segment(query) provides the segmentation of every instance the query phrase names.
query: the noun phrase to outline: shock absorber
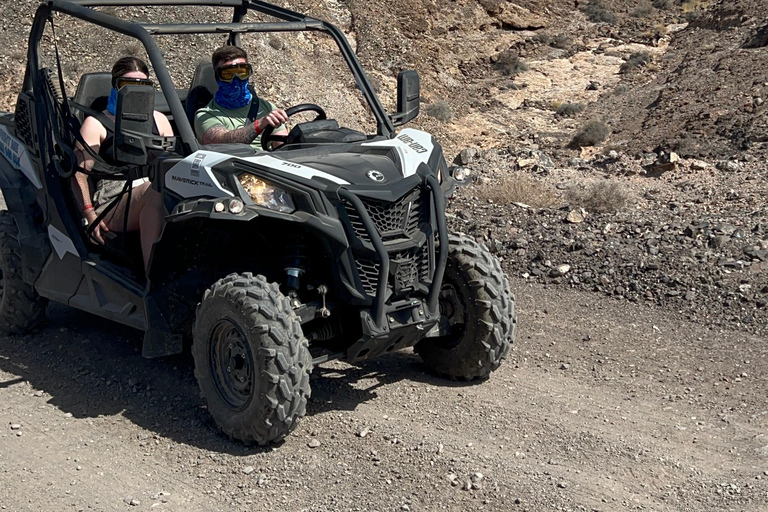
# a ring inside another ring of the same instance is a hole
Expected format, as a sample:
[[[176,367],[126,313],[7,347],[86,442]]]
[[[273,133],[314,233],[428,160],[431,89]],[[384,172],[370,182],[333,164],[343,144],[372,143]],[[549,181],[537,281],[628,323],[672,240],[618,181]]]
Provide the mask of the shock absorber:
[[[286,275],[286,286],[288,290],[295,291],[299,289],[300,285],[300,280],[306,271],[306,246],[299,237],[294,243],[286,247],[285,266],[284,270]]]

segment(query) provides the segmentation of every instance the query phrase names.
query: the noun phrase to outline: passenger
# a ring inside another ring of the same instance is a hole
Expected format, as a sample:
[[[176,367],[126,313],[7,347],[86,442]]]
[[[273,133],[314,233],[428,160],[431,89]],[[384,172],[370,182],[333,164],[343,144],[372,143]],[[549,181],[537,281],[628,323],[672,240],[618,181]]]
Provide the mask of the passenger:
[[[194,125],[197,137],[203,144],[236,143],[250,144],[256,151],[262,151],[261,134],[267,126],[275,127],[274,135],[287,135],[288,132],[283,124],[288,119],[284,110],[275,108],[271,103],[255,95],[249,88],[249,79],[252,73],[252,68],[248,61],[246,51],[236,46],[223,46],[215,51],[212,56],[212,62],[218,86],[218,90],[209,104],[196,112]],[[253,123],[248,119],[252,102],[258,102],[252,115]],[[273,148],[281,144],[275,141]]]
[[[104,239],[111,231],[122,232],[126,226],[128,231],[139,231],[145,271],[147,271],[152,245],[160,236],[164,220],[160,194],[152,188],[148,180],[145,178],[134,181],[128,208],[127,227],[125,218],[128,195],[124,194],[99,224],[92,229],[91,240],[104,245]],[[76,203],[86,224],[93,224],[102,212],[118,197],[125,187],[125,181],[102,179],[97,182],[95,193],[91,196],[87,173],[77,172],[72,179],[72,187]],[[112,68],[112,88],[105,114],[111,119],[115,117],[118,89],[126,85],[135,84],[151,84],[148,67],[142,60],[132,57],[125,57],[118,60]],[[83,123],[80,132],[83,139],[95,153],[102,157],[108,163],[119,166],[120,162],[114,162],[111,153],[113,135],[100,121],[93,117],[87,117]],[[167,116],[155,110],[154,115],[155,126],[153,132],[161,136],[173,136],[173,131]],[[93,169],[96,160],[78,143],[76,149],[79,166],[87,171]]]

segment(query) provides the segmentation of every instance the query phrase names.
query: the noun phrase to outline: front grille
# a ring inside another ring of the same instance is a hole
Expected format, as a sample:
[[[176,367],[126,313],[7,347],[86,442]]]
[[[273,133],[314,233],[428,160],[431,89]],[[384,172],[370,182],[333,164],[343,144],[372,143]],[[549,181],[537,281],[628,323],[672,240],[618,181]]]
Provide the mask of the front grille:
[[[361,282],[366,294],[375,297],[378,285],[378,279],[380,264],[371,260],[360,258],[356,258],[355,262],[357,267]]]
[[[422,192],[420,188],[416,188],[398,201],[393,202],[364,198],[360,198],[376,228],[380,236],[384,242],[407,238],[413,238],[419,231],[420,225],[429,219],[429,207],[428,196]],[[356,237],[365,242],[372,242],[358,213],[352,205],[346,202],[345,206],[351,225]]]
[[[390,253],[390,274],[388,278],[388,285],[397,293],[404,291],[416,289],[420,283],[430,283],[432,274],[432,264],[430,258],[430,246],[426,244],[419,248],[412,249]],[[380,264],[372,260],[358,257],[355,261],[362,285],[366,294],[372,297],[376,295]]]

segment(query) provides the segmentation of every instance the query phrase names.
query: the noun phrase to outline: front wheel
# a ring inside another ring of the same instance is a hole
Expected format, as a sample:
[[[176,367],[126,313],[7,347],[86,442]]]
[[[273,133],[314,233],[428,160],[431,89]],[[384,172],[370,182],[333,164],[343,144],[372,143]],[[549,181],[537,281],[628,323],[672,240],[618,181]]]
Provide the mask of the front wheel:
[[[516,319],[513,295],[510,290],[508,280],[497,259],[483,246],[470,237],[460,234],[451,234],[449,238],[449,252],[447,265],[439,297],[441,317],[440,325],[441,335],[423,339],[414,348],[431,371],[450,378],[470,380],[486,378],[500,366],[501,362],[508,354],[515,337]]]
[[[20,334],[38,325],[44,317],[47,300],[39,296],[34,287],[23,280],[22,271],[21,251],[18,239],[18,229],[13,215],[7,211],[0,211],[0,284],[2,285],[0,303],[0,334]]]
[[[295,429],[301,417],[305,416],[307,400],[311,394],[309,380],[312,364],[307,341],[303,335],[301,326],[286,297],[280,292],[277,284],[268,282],[265,277],[247,274],[232,274],[218,281],[206,291],[197,311],[193,335],[192,353],[195,364],[195,375],[210,412],[220,429],[230,437],[246,442],[255,442],[261,445],[281,440]]]

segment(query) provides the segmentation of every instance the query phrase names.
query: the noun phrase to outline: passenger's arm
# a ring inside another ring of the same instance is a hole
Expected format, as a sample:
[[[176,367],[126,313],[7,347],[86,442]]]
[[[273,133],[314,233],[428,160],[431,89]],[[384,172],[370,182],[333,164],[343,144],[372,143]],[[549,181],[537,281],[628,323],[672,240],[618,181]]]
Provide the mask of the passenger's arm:
[[[70,182],[75,202],[79,212],[91,225],[97,218],[91,198],[91,194],[88,179],[88,174],[79,171],[74,174]],[[88,117],[83,123],[80,132],[83,140],[94,153],[98,153],[102,142],[106,137],[106,130],[100,122],[92,117]],[[75,149],[79,167],[87,171],[92,170],[96,160],[84,148],[81,143],[77,141]],[[92,236],[98,243],[104,244],[102,232],[110,231],[103,220],[93,229]]]

